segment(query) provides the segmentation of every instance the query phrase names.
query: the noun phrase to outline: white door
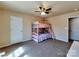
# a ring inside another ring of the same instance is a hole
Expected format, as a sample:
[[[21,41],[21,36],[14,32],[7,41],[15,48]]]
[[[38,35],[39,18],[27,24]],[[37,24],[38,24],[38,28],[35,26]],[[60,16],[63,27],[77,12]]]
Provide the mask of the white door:
[[[70,31],[69,29],[70,33],[70,39],[73,40],[79,40],[79,17],[75,17],[77,18],[71,18],[69,24],[70,22]]]
[[[23,19],[20,17],[15,16],[11,16],[10,19],[11,22],[10,23],[11,28],[10,26],[11,30],[11,44],[18,43],[18,42],[22,42],[23,40]]]

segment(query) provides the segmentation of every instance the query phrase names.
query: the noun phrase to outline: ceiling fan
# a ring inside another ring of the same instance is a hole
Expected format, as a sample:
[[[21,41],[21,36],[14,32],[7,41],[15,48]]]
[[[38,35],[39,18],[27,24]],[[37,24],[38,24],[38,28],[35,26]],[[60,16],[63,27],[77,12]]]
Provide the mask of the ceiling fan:
[[[52,8],[47,8],[40,6],[39,5],[39,10],[34,11],[36,12],[40,12],[42,14],[40,15],[50,14],[50,10],[51,12]]]

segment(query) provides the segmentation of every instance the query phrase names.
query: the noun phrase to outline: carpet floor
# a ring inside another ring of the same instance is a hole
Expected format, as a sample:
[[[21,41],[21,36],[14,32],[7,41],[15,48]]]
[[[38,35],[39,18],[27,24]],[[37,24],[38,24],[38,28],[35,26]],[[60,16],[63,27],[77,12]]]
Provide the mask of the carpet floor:
[[[9,46],[1,49],[2,53],[3,51],[3,56],[1,57],[66,57],[66,56],[71,45],[71,42],[67,42],[69,43],[65,42],[62,41],[49,39],[44,41],[43,42],[37,43],[36,42],[32,40],[20,43]]]

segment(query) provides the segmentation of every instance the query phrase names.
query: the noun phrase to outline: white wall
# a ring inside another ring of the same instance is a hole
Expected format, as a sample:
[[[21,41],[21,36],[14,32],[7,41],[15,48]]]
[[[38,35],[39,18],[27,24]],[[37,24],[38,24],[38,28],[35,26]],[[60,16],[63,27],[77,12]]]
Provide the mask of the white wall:
[[[75,12],[74,12],[61,15],[48,18],[48,19],[52,25],[52,28],[54,32],[55,36],[56,39],[61,40],[67,42],[68,42],[68,18],[75,17],[79,17],[79,11]]]

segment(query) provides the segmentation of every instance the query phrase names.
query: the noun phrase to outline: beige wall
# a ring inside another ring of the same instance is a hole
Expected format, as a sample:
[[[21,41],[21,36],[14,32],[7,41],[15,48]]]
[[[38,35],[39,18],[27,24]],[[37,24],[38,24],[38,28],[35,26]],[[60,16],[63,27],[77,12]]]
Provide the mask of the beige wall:
[[[3,46],[11,44],[10,43],[10,16],[18,16],[23,17],[23,19],[24,25],[23,23],[24,27],[24,32],[23,30],[24,34],[24,41],[31,40],[31,25],[33,20],[35,20],[35,17],[34,17],[30,15],[19,13],[10,11],[0,10],[0,47]]]
[[[55,36],[56,39],[61,40],[67,42],[68,42],[68,18],[75,17],[79,17],[79,11],[76,12],[70,13],[69,13],[57,16],[48,18],[48,19],[52,25],[52,28],[54,32]]]

